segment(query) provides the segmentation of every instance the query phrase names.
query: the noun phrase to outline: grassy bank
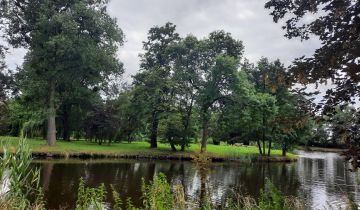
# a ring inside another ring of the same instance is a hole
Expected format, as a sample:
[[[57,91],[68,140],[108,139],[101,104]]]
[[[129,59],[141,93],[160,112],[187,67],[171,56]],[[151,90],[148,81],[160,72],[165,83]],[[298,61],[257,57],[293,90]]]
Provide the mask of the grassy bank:
[[[62,141],[57,142],[56,146],[52,147],[46,146],[45,141],[38,139],[27,139],[28,144],[32,150],[35,157],[45,157],[50,156],[62,158],[65,157],[95,157],[102,158],[106,157],[113,158],[119,157],[120,158],[140,158],[163,159],[191,159],[191,156],[199,152],[201,147],[197,144],[191,144],[189,148],[184,152],[175,152],[171,151],[170,146],[167,144],[160,143],[157,149],[150,149],[148,142],[118,143],[114,143],[110,145],[107,144],[99,145],[95,143],[81,140],[68,142]],[[258,153],[257,147],[251,146],[245,146],[239,147],[224,145],[218,145],[208,144],[208,154],[215,160],[228,160],[249,159],[253,159],[257,157]],[[281,153],[281,150],[272,150],[271,153],[272,154],[271,161],[290,161],[296,159],[296,155],[289,153],[286,158],[280,157]],[[15,146],[18,141],[18,137],[12,137],[0,136],[0,144],[3,145]]]

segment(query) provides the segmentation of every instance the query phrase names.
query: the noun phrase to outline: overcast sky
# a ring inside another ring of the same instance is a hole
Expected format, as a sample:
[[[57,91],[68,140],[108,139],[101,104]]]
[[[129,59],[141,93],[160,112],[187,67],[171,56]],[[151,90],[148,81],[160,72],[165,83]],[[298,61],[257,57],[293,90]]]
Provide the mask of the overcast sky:
[[[126,71],[124,79],[129,80],[133,74],[137,72],[139,68],[139,59],[138,55],[142,52],[142,41],[146,40],[148,29],[156,25],[162,26],[167,22],[171,22],[177,25],[177,31],[182,36],[192,34],[200,38],[207,36],[212,31],[222,29],[232,34],[235,38],[243,41],[245,48],[245,57],[254,63],[263,56],[273,59],[278,58],[287,65],[295,58],[304,55],[311,55],[320,45],[319,40],[312,40],[301,42],[297,39],[289,40],[284,37],[284,32],[281,28],[281,24],[277,24],[273,23],[272,18],[269,14],[269,10],[264,9],[265,0],[112,0],[108,7],[109,12],[112,16],[117,18],[119,26],[124,32],[126,36],[126,41],[123,47],[119,51],[119,58],[124,63]],[[16,65],[21,65],[25,50],[11,50],[11,54],[7,58],[8,66],[13,69]]]

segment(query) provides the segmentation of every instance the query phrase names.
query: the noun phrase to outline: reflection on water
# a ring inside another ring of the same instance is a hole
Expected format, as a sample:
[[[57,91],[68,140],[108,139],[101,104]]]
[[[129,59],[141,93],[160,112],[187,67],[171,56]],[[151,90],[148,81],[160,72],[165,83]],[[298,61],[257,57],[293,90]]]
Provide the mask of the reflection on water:
[[[335,208],[344,207],[347,197],[352,196],[360,205],[360,200],[359,187],[356,180],[356,174],[349,171],[350,167],[348,164],[344,164],[344,160],[338,154],[332,153],[317,153],[319,152],[310,153],[300,152],[299,154],[300,158],[297,164],[298,178],[302,184],[302,193],[309,205],[318,209],[330,205]]]
[[[273,163],[269,164],[220,163],[212,164],[207,172],[198,169],[190,162],[156,161],[136,161],[118,160],[110,162],[77,162],[68,161],[60,163],[53,162],[39,163],[34,164],[41,166],[41,182],[45,192],[48,208],[57,209],[61,206],[67,208],[74,208],[79,178],[83,177],[88,185],[97,186],[104,182],[108,186],[113,183],[123,199],[131,197],[137,207],[141,205],[141,177],[147,181],[151,180],[155,174],[161,172],[165,173],[172,184],[183,184],[187,199],[196,203],[203,198],[210,198],[213,203],[220,204],[233,192],[259,197],[259,190],[264,187],[266,176],[286,195],[299,196],[303,197],[310,208],[325,208],[328,202],[333,205],[343,205],[346,201],[346,194],[351,194],[359,203],[360,199],[355,175],[349,172],[341,157],[333,153],[307,153],[301,152],[298,163],[284,164]]]

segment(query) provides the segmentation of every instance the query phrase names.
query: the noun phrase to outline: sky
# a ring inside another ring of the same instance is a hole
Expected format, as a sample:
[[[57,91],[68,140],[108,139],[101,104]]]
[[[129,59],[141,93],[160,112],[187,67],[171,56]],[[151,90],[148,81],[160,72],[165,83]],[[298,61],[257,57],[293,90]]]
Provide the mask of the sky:
[[[231,33],[234,38],[242,40],[245,47],[245,51],[244,56],[253,62],[257,62],[262,56],[267,57],[272,60],[279,58],[282,62],[288,65],[296,58],[305,55],[310,56],[320,45],[320,41],[315,39],[302,42],[298,39],[289,40],[283,36],[285,32],[280,28],[283,25],[274,23],[269,13],[264,7],[266,0],[111,0],[108,6],[108,10],[111,16],[117,19],[119,27],[122,29],[126,37],[126,41],[123,46],[119,49],[118,56],[120,60],[124,63],[125,71],[124,79],[131,82],[131,75],[133,75],[139,70],[139,54],[142,53],[142,42],[146,40],[148,30],[155,25],[159,26],[163,25],[167,22],[173,22],[177,27],[177,32],[183,37],[189,34],[195,35],[200,38],[206,37],[209,33],[215,30],[224,30]],[[8,66],[12,69],[21,64],[26,51],[23,49],[12,49],[6,60]]]

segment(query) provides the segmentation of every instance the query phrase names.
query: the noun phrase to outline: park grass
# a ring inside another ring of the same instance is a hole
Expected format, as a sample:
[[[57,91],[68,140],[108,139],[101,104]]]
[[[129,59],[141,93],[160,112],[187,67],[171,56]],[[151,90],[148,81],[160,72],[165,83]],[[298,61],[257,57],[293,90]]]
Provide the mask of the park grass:
[[[84,154],[91,156],[96,155],[107,157],[146,157],[155,159],[160,158],[173,157],[174,159],[183,157],[186,158],[191,158],[191,156],[197,154],[200,150],[200,144],[191,144],[189,148],[184,152],[179,151],[175,152],[171,151],[169,144],[161,143],[158,144],[158,148],[154,149],[149,149],[149,143],[145,141],[138,141],[130,143],[125,142],[119,143],[113,143],[109,145],[106,143],[100,145],[96,143],[82,140],[76,141],[57,141],[56,146],[52,147],[47,146],[45,140],[37,139],[27,139],[27,141],[34,154],[54,154],[66,157]],[[241,159],[250,159],[258,156],[258,148],[254,146],[243,146],[239,147],[224,145],[225,144],[219,145],[208,144],[207,149],[209,156],[216,159],[232,160]],[[1,148],[6,145],[11,148],[15,148],[20,138],[16,137],[0,136],[0,142]],[[272,157],[279,157],[281,154],[281,150],[274,149],[271,151]],[[293,160],[296,159],[296,155],[289,153],[287,159]]]

